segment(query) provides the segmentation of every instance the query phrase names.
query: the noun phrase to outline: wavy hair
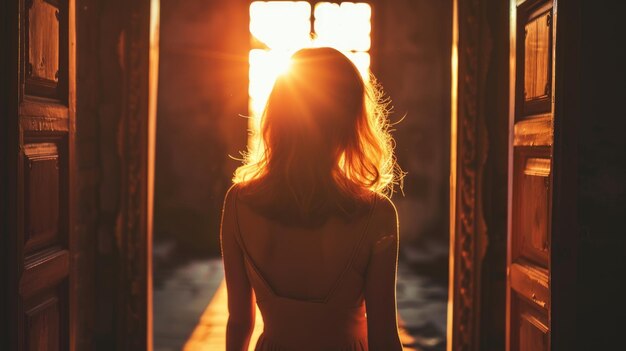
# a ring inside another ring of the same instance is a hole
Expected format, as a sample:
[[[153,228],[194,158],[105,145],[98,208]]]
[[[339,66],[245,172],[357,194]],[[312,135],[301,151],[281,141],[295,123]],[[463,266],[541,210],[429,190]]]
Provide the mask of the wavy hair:
[[[257,151],[250,150],[245,154],[244,163],[235,172],[233,183],[241,183],[242,188],[251,188],[264,212],[284,218],[296,218],[307,221],[317,216],[322,218],[338,209],[347,214],[358,204],[372,197],[372,192],[391,196],[394,184],[401,184],[403,174],[397,164],[393,153],[394,143],[389,131],[388,112],[389,100],[384,98],[382,91],[372,76],[369,83],[365,81],[354,64],[343,53],[331,48],[308,48],[297,51],[292,57],[289,71],[277,78],[267,102],[261,121],[261,142]],[[254,182],[256,186],[246,187]]]

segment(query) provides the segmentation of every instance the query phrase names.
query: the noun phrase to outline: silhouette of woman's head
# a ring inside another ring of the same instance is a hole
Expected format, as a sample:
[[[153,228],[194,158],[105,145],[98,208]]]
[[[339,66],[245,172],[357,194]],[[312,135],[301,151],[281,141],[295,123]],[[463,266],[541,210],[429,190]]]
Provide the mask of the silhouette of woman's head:
[[[343,53],[331,48],[311,48],[300,50],[292,55],[290,71],[278,77],[268,99],[261,123],[261,152],[249,154],[244,165],[238,168],[235,174],[234,182],[258,181],[267,192],[265,199],[274,199],[273,203],[288,205],[305,217],[344,199],[362,199],[369,196],[372,191],[382,193],[389,191],[395,178],[399,173],[395,164],[392,141],[387,129],[386,104],[374,86],[363,79],[354,64]]]

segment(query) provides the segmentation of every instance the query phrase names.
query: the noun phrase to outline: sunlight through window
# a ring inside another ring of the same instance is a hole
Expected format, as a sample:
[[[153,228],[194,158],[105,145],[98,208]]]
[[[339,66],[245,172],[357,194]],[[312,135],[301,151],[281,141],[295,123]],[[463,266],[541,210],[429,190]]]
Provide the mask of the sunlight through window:
[[[334,3],[319,3],[315,6],[314,21],[316,40],[320,46],[329,46],[346,51],[367,51],[370,47],[370,36],[371,26],[370,22],[371,14],[371,9],[369,5],[364,3],[342,3],[341,5]]]
[[[353,61],[365,79],[369,80],[370,57],[368,51],[371,46],[371,8],[369,4],[347,2],[339,3],[321,2],[316,4],[313,11],[310,3],[305,1],[255,1],[250,4],[250,27],[252,49],[249,54],[249,127],[251,134],[248,143],[249,148],[253,153],[258,147],[259,140],[257,136],[260,125],[260,118],[270,92],[277,76],[288,69],[290,56],[300,48],[326,46],[338,49]]]

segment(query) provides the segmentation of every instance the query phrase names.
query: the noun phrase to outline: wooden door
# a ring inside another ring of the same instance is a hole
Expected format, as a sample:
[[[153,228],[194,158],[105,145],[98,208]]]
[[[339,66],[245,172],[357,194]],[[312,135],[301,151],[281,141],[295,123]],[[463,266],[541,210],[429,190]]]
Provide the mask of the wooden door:
[[[510,125],[513,134],[509,148],[509,195],[507,280],[507,351],[535,351],[550,350],[550,274],[552,170],[553,122],[554,118],[553,93],[555,7],[555,1],[535,0],[512,0],[511,37],[511,72],[512,90]]]
[[[7,210],[2,264],[4,269],[2,278],[6,284],[3,322],[6,335],[0,348],[4,350],[72,350],[70,331],[73,297],[70,292],[70,263],[72,255],[72,163],[75,125],[74,118],[74,4],[73,0],[8,0],[5,6],[6,14],[1,17],[6,27],[2,34],[3,51],[7,53],[3,87],[2,126],[6,128],[2,145],[5,152],[3,160],[3,192],[6,192]]]

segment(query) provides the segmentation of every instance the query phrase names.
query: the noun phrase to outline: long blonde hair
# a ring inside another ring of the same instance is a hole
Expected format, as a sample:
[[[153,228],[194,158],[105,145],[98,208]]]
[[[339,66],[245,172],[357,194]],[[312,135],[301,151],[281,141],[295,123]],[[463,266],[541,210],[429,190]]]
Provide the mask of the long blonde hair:
[[[348,212],[351,205],[371,197],[372,192],[391,196],[393,185],[401,182],[402,174],[393,154],[394,144],[389,131],[387,103],[373,77],[366,83],[353,63],[343,53],[331,48],[310,48],[300,50],[293,55],[289,72],[277,78],[263,113],[261,124],[261,136],[262,142],[260,152],[251,152],[245,155],[244,164],[235,171],[233,183],[242,183],[242,187],[255,182],[255,191],[264,204],[273,208],[273,212],[306,220],[314,216],[324,215],[338,208]]]

